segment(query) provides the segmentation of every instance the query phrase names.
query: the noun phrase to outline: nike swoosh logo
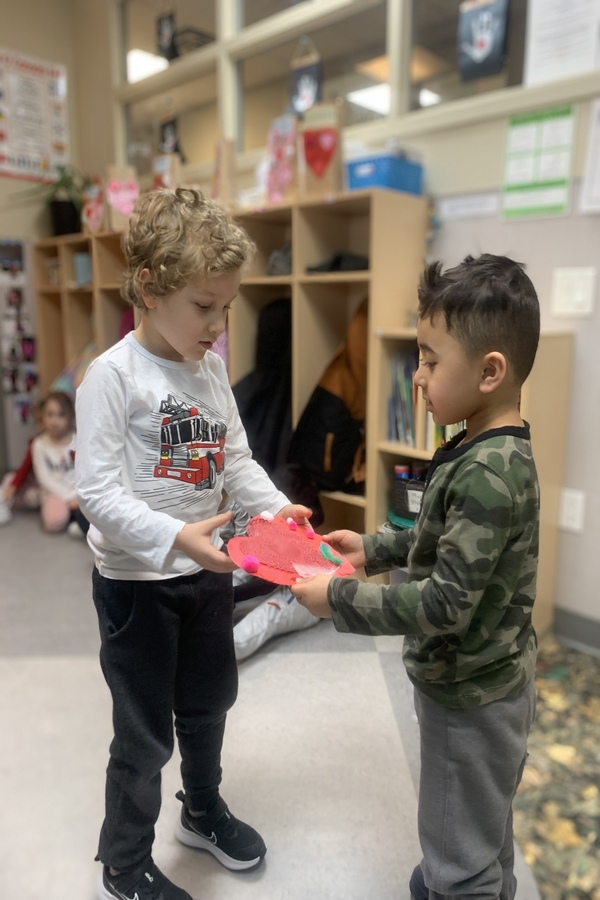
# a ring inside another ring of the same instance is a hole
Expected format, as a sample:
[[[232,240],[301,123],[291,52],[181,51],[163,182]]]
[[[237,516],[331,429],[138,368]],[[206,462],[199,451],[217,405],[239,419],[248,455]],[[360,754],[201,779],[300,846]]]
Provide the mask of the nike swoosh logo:
[[[211,842],[216,845],[217,843],[217,838],[214,832],[215,831],[213,831],[208,839]]]
[[[118,896],[122,900],[139,900],[139,896],[136,890],[134,897],[129,897],[121,892],[109,881],[108,883],[113,891],[115,891]]]

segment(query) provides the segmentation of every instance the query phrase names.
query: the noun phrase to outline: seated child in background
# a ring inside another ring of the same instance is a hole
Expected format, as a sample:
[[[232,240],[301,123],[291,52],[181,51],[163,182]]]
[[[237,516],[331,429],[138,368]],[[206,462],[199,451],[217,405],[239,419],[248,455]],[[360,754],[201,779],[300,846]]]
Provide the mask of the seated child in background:
[[[31,447],[34,474],[40,488],[40,502],[42,525],[45,531],[55,533],[67,529],[70,535],[79,536],[88,532],[88,522],[79,509],[75,488],[75,409],[73,400],[66,392],[54,391],[46,396],[41,404],[41,418],[43,431],[33,439]]]
[[[7,524],[12,519],[12,509],[20,509],[37,510],[40,506],[40,491],[33,470],[33,465],[31,449],[33,439],[31,437],[24,457],[18,469],[5,475],[0,486],[0,524]],[[41,431],[41,404],[37,403],[32,410],[36,424],[37,432]]]
[[[338,530],[324,538],[370,575],[408,564],[409,583],[390,586],[320,576],[299,582],[291,591],[312,613],[332,618],[337,630],[354,634],[405,634],[403,659],[414,688],[421,739],[421,767],[418,824],[423,859],[413,872],[409,889],[416,900],[483,898],[509,900],[515,897],[512,804],[525,765],[528,733],[535,714],[535,670],[537,643],[531,616],[536,593],[539,525],[539,490],[528,425],[519,417],[519,392],[533,365],[539,339],[539,305],[535,289],[520,265],[507,258],[484,254],[443,272],[438,262],[427,267],[420,281],[417,335],[421,358],[415,378],[436,424],[445,425],[465,420],[466,428],[435,453],[429,471],[421,511],[413,529],[391,534],[362,535]]]

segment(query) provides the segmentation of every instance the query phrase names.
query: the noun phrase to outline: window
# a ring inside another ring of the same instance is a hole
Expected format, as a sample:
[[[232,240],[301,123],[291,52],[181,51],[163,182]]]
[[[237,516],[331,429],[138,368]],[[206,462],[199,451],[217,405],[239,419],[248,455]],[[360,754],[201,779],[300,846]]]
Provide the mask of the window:
[[[383,118],[389,110],[389,89],[386,50],[386,3],[382,2],[369,9],[322,28],[310,31],[308,35],[321,59],[323,73],[322,100],[343,99],[343,126]],[[272,120],[288,111],[290,99],[290,65],[298,50],[299,40],[291,40],[265,52],[246,58],[239,64],[242,95],[243,123],[241,149],[250,150],[265,147],[269,125]]]
[[[238,11],[239,27],[245,27],[256,23],[300,3],[310,2],[310,0],[238,0]]]
[[[174,0],[167,4],[153,0],[123,0],[122,12],[125,56],[124,63],[124,80],[131,83],[136,82],[169,67],[170,63],[186,54],[215,40],[215,0]]]
[[[188,83],[129,104],[126,110],[128,149],[127,155],[129,163],[135,166],[139,176],[148,175],[152,170],[152,159],[154,155],[171,151],[178,151],[184,163],[196,163],[210,162],[214,159],[215,145],[218,132],[218,120],[216,96],[216,74],[212,73],[194,79]]]
[[[411,98],[410,108],[415,109],[492,91],[522,83],[527,0],[510,0],[506,38],[506,55],[501,73],[468,81],[462,80],[458,62],[458,34],[459,12],[462,0],[413,0],[413,36],[410,69]]]

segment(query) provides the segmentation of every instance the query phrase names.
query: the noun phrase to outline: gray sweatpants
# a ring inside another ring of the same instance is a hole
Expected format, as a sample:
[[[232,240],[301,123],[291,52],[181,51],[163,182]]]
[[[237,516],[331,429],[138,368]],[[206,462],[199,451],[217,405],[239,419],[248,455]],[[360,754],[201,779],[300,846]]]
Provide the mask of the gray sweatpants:
[[[421,764],[418,821],[423,858],[421,865],[430,900],[473,898],[480,900],[514,900],[515,890],[512,814],[512,802],[523,773],[527,752],[527,737],[535,715],[535,684],[533,678],[519,694],[474,708],[454,709],[443,707],[415,688],[415,706],[419,722],[421,742]]]

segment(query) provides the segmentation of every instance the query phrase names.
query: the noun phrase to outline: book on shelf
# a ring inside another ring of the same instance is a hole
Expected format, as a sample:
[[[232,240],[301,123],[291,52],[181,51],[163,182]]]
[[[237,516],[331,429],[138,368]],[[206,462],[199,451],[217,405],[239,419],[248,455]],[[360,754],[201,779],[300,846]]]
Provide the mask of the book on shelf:
[[[433,453],[440,447],[465,428],[465,422],[461,421],[457,423],[445,426],[436,424],[433,419],[431,412],[427,411],[426,416],[426,428],[425,445],[428,452]]]
[[[398,351],[391,359],[391,390],[388,408],[388,439],[399,441],[412,447],[416,446],[416,434],[415,409],[417,405],[417,390],[413,382],[413,377],[418,367],[418,356],[416,351]]]

